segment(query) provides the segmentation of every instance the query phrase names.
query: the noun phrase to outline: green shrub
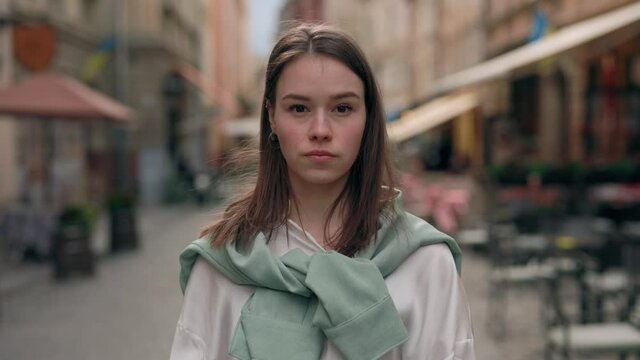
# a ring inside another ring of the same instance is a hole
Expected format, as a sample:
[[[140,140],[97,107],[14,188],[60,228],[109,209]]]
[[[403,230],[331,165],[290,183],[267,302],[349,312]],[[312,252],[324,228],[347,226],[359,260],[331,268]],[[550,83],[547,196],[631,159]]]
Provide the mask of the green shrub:
[[[115,192],[110,194],[107,201],[107,205],[110,210],[125,209],[130,209],[134,207],[136,202],[135,200],[135,196],[130,193],[124,192]]]
[[[81,224],[85,226],[89,229],[93,228],[97,220],[97,209],[92,203],[74,203],[66,206],[61,213],[59,217],[59,226],[64,226],[74,224]]]

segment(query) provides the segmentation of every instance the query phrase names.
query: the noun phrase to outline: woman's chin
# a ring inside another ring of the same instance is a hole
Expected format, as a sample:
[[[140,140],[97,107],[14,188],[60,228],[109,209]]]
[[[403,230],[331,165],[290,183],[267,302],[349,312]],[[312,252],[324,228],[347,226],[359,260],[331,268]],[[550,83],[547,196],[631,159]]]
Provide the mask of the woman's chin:
[[[340,187],[344,186],[345,181],[347,176],[345,175],[340,176],[333,174],[328,174],[306,174],[298,178],[298,182],[302,185],[310,187],[331,187],[336,186]]]

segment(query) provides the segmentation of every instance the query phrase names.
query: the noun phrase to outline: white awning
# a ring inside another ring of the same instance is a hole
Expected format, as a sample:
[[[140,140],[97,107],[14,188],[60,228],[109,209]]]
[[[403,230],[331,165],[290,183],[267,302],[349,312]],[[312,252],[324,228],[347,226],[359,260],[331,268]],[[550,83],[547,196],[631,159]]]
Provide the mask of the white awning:
[[[640,1],[634,3],[561,29],[551,35],[536,42],[524,46],[444,78],[435,84],[436,93],[443,93],[466,86],[476,84],[503,76],[514,70],[558,54],[608,34],[624,27],[640,21]],[[637,31],[640,32],[640,26],[637,26]]]
[[[449,95],[434,99],[416,108],[403,113],[400,119],[387,125],[387,130],[391,141],[396,142],[400,142],[420,134],[441,124],[477,107],[479,103],[478,94],[475,91]]]

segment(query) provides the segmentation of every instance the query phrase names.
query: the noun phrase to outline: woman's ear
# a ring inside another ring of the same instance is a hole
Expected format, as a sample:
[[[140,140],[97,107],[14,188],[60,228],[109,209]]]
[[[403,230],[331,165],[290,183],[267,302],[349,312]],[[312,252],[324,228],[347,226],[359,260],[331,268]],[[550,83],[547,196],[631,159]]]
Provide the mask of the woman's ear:
[[[272,132],[275,132],[275,125],[273,120],[274,118],[274,108],[269,100],[265,103],[265,107],[267,111],[268,117],[268,119]]]

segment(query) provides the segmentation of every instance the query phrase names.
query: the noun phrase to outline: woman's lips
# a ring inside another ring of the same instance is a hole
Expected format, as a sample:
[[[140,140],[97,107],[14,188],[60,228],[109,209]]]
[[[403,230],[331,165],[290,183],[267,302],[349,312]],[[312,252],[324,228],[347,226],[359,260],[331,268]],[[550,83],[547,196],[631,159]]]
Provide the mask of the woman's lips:
[[[331,160],[336,157],[336,155],[330,152],[323,150],[314,150],[309,152],[305,153],[305,156],[311,160],[315,162],[327,162]]]

